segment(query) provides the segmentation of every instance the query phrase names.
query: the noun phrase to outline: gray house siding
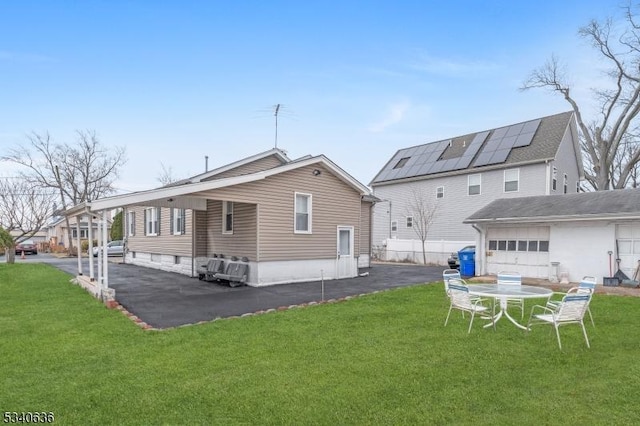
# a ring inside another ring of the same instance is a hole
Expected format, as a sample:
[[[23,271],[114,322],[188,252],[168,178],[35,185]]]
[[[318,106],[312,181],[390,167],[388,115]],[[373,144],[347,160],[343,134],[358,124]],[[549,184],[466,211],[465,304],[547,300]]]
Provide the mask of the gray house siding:
[[[168,254],[176,256],[192,256],[192,241],[191,237],[193,221],[191,220],[192,210],[185,210],[185,233],[181,235],[175,235],[170,233],[170,208],[160,208],[160,231],[158,235],[154,236],[146,236],[145,231],[144,214],[145,206],[136,206],[128,209],[135,212],[135,235],[127,237],[128,250],[134,252],[144,252],[160,254]]]
[[[410,206],[414,196],[414,191],[424,197],[435,209],[435,219],[429,230],[427,240],[467,241],[475,239],[475,232],[471,226],[461,222],[474,212],[496,199],[545,194],[547,182],[547,168],[545,164],[533,164],[524,166],[490,170],[478,173],[481,177],[481,192],[477,195],[468,195],[468,176],[473,173],[421,180],[410,182],[376,186],[373,193],[383,201],[376,204],[374,208],[373,246],[380,246],[386,238],[417,239],[417,234],[413,229],[406,226],[406,219],[410,214]],[[512,192],[504,192],[504,170],[519,170],[519,190]],[[436,198],[437,187],[443,187],[443,198]],[[391,221],[397,221],[397,231],[390,231]],[[391,218],[389,214],[389,200],[391,200]]]
[[[579,170],[575,161],[576,155],[576,151],[571,138],[571,131],[568,127],[564,136],[558,150],[558,154],[555,160],[550,163],[549,174],[549,190],[548,194],[563,194],[563,186],[564,174],[567,174],[567,193],[576,193],[576,186],[579,181]],[[553,166],[557,168],[557,186],[555,191],[552,186]],[[537,194],[523,194],[523,196],[530,195],[539,195]]]
[[[207,245],[209,253],[223,254],[227,257],[232,256],[243,257],[247,257],[252,261],[256,261],[257,251],[257,210],[255,204],[241,203],[233,203],[233,233],[229,234],[222,233],[222,201],[214,200],[207,200]]]

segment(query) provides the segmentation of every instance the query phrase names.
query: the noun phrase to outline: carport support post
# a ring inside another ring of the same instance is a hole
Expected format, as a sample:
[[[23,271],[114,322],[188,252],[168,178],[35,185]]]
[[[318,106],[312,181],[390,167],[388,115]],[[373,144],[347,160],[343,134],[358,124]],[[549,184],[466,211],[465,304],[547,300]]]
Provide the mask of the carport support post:
[[[77,255],[78,271],[78,275],[83,275],[82,267],[81,254],[81,233],[80,222],[83,216],[79,215],[75,217],[76,219],[76,227],[77,239],[76,243]]]
[[[93,216],[90,212],[88,215],[88,249],[89,269],[89,273],[90,281],[94,281],[95,278],[94,273],[93,249]]]
[[[107,211],[103,209],[102,214],[102,237],[103,235],[102,244],[102,259],[103,265],[102,263],[103,275],[103,284],[102,286],[103,290],[108,289],[108,264],[107,241]]]

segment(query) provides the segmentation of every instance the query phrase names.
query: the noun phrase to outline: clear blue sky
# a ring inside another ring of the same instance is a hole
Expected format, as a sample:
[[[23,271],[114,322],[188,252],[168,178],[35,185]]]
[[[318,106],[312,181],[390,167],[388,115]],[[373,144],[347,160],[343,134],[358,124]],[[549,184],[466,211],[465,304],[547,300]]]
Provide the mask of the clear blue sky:
[[[128,160],[116,185],[122,192],[157,187],[162,163],[179,179],[204,171],[204,156],[208,154],[210,169],[274,147],[273,104],[284,104],[278,127],[278,145],[293,158],[308,154],[324,154],[366,185],[397,149],[569,110],[569,104],[545,91],[517,91],[529,73],[555,53],[567,64],[572,79],[581,87],[574,94],[587,103],[590,89],[601,78],[596,57],[576,32],[591,19],[620,15],[620,0],[344,1],[309,2],[305,1],[1,1],[0,5],[0,153],[26,141],[25,133],[49,131],[56,142],[73,141],[75,129],[94,129],[104,144],[127,146]],[[6,164],[0,164],[0,176],[12,173]]]

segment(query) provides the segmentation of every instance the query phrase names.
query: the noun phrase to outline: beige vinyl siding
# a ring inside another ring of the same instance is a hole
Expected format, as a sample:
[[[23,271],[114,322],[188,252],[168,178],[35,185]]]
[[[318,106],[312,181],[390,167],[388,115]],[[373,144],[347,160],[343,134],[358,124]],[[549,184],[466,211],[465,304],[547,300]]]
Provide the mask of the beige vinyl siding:
[[[128,238],[128,250],[133,251],[184,256],[192,256],[192,246],[191,239],[193,223],[191,219],[193,213],[190,209],[185,211],[185,234],[181,235],[172,235],[170,232],[170,208],[160,208],[160,234],[156,236],[145,236],[144,212],[146,207],[139,206],[129,208],[129,211],[135,211],[135,235]]]
[[[205,257],[210,256],[211,252],[208,250],[207,231],[207,222],[208,216],[206,211],[193,211],[194,219],[193,221],[195,229],[194,231],[195,245],[194,243],[195,249],[194,257]]]
[[[283,165],[283,163],[274,155],[269,156],[252,162],[226,171],[203,180],[204,181],[208,181],[244,175],[266,170]]]
[[[337,250],[337,225],[354,226],[355,237],[360,231],[361,198],[360,194],[325,168],[316,164],[271,176],[262,180],[220,189],[198,193],[211,199],[255,203],[259,204],[259,242],[260,261],[317,259],[324,258],[335,258]],[[294,198],[296,192],[312,195],[312,234],[294,234]],[[222,237],[220,212],[219,219],[209,223],[216,227],[218,237]],[[359,239],[355,238],[354,252],[359,254],[360,246]],[[317,177],[313,173],[314,168],[322,171]]]
[[[357,253],[364,254],[370,254],[371,250],[371,217],[372,203],[368,202],[361,202],[361,214],[360,245],[360,249]]]
[[[255,204],[234,202],[233,209],[233,234],[222,234],[222,201],[218,200],[207,200],[207,244],[209,253],[224,254],[227,258],[231,256],[246,257],[253,261],[256,261],[257,251],[256,243],[257,231],[257,210]]]

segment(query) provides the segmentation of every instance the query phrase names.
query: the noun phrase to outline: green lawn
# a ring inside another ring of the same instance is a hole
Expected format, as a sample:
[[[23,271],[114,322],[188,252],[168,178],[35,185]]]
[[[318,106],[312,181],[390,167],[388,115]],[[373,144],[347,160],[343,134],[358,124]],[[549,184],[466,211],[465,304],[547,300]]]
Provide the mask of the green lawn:
[[[30,264],[0,265],[0,411],[52,411],[60,424],[585,424],[636,424],[640,415],[640,298],[595,295],[591,305],[597,328],[587,325],[592,347],[587,349],[578,326],[568,326],[561,330],[564,351],[559,350],[551,327],[540,326],[528,334],[501,320],[496,331],[482,328],[479,320],[469,336],[466,321],[456,312],[446,328],[442,326],[448,308],[441,283],[393,290],[347,301],[163,331],[143,331],[118,311],[109,310],[83,290],[69,283],[70,276],[46,265]]]

